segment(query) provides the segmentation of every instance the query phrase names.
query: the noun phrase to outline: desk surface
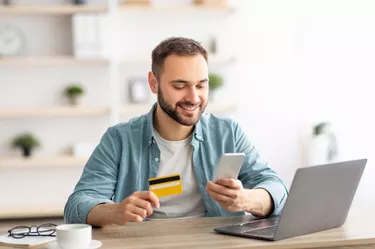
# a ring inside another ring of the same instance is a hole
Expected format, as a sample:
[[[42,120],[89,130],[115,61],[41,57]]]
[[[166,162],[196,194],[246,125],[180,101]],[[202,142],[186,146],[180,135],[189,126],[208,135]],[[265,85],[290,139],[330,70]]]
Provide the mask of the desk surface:
[[[366,249],[375,248],[375,218],[369,218],[368,212],[350,212],[349,216],[345,224],[341,227],[316,233],[283,240],[275,242],[269,242],[214,233],[213,228],[251,220],[253,216],[207,218],[151,221],[140,223],[131,223],[123,227],[117,226],[109,226],[99,229],[93,229],[93,239],[99,240],[103,242],[102,249],[116,249],[131,248],[135,249],[146,248],[205,248],[209,249],[228,248],[274,248],[272,249],[286,248],[290,249],[297,248],[356,248]],[[35,220],[26,220],[4,221],[0,222],[0,233],[3,234],[10,228],[17,225],[21,225],[41,224],[52,220],[33,219]],[[56,224],[61,224],[63,220],[55,220]]]

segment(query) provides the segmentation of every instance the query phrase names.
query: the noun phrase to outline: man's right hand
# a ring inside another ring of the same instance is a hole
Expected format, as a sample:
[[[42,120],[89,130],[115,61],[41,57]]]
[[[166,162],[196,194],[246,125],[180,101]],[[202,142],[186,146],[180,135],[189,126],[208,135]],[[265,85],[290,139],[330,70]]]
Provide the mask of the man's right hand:
[[[160,204],[159,199],[153,192],[149,191],[144,191],[140,192],[135,192],[130,196],[125,199],[120,203],[116,204],[115,213],[114,215],[115,219],[115,223],[118,225],[124,225],[131,221],[138,222],[142,222],[146,217],[150,216],[153,212],[152,206],[159,208]]]
[[[140,192],[135,192],[130,196],[125,199],[120,203],[107,203],[96,205],[89,213],[86,219],[86,223],[95,226],[102,226],[114,224],[120,225],[124,225],[131,221],[140,222],[145,218],[152,214],[153,212],[152,206],[159,208],[160,204],[159,199],[153,192],[149,191],[144,191]]]

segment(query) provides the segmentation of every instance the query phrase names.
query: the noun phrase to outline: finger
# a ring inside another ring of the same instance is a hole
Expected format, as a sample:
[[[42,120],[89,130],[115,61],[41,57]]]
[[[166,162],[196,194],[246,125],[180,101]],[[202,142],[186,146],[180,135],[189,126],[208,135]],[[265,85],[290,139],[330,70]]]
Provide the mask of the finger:
[[[236,198],[237,196],[236,191],[227,187],[214,183],[210,181],[207,185],[207,188],[214,192],[219,193],[217,194],[225,195],[232,198]]]
[[[217,185],[218,184],[222,186],[224,186],[234,189],[240,189],[242,188],[242,184],[239,180],[231,178],[226,178],[224,179],[220,179],[217,181]]]
[[[138,215],[133,213],[130,211],[126,211],[125,215],[126,217],[126,223],[130,221],[138,222],[142,222],[143,221],[142,217]]]
[[[143,191],[139,192],[136,192],[135,195],[136,195],[140,198],[144,200],[147,200],[157,208],[161,207],[160,206],[159,198],[151,191]]]
[[[147,210],[144,209],[140,207],[133,205],[129,205],[128,207],[128,211],[132,213],[141,217],[143,221],[147,216],[147,212],[148,214]]]
[[[234,199],[225,195],[223,195],[221,194],[216,192],[209,189],[207,191],[212,198],[218,202],[222,202],[226,204],[232,204],[234,201]]]
[[[153,210],[150,202],[146,200],[141,199],[137,198],[139,199],[136,199],[133,203],[136,207],[141,208],[141,209],[146,211],[146,217],[152,214],[153,212]]]

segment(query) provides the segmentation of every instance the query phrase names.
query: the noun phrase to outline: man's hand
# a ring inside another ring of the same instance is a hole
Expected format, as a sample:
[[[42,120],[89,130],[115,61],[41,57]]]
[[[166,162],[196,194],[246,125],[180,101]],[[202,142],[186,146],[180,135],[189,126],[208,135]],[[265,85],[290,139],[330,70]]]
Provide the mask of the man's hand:
[[[115,224],[124,225],[131,221],[138,222],[142,222],[146,217],[150,216],[153,212],[152,205],[157,208],[160,206],[158,197],[154,193],[150,191],[144,191],[142,192],[136,192],[122,201],[121,203],[117,204],[118,205],[115,210]]]
[[[206,186],[206,190],[212,198],[218,202],[224,209],[230,212],[236,212],[245,211],[246,207],[246,203],[245,192],[242,185],[241,181],[233,179],[220,179],[215,183],[210,181]]]
[[[206,187],[206,190],[212,198],[218,202],[224,209],[230,212],[238,212],[245,211],[253,214],[259,216],[266,216],[272,212],[273,208],[273,201],[270,195],[266,190],[262,189],[244,189],[241,181],[234,179],[221,179],[216,182],[209,182]]]
[[[144,191],[142,192],[136,192],[124,200],[120,203],[106,203],[97,205],[93,208],[92,208],[87,217],[86,223],[95,226],[103,226],[115,224],[120,225],[126,225],[129,221],[141,222],[145,218],[153,213],[152,205],[155,207],[159,208],[160,205],[158,197],[151,191]]]

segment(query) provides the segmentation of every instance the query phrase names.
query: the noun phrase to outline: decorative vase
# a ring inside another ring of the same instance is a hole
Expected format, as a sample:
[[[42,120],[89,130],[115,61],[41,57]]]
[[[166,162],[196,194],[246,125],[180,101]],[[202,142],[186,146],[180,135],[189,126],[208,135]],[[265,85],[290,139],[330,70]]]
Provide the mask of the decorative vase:
[[[314,135],[312,138],[310,148],[309,165],[318,165],[330,163],[336,161],[338,156],[338,147],[335,133],[331,129],[330,124],[326,123],[320,123],[314,127]]]
[[[80,101],[78,100],[80,100],[80,96],[76,95],[72,96],[69,98],[70,102],[71,105],[76,106],[78,105]]]
[[[31,154],[31,148],[27,147],[23,147],[25,148],[22,148],[24,158],[25,157],[29,157]]]
[[[77,5],[87,4],[87,0],[74,0],[73,3]]]

